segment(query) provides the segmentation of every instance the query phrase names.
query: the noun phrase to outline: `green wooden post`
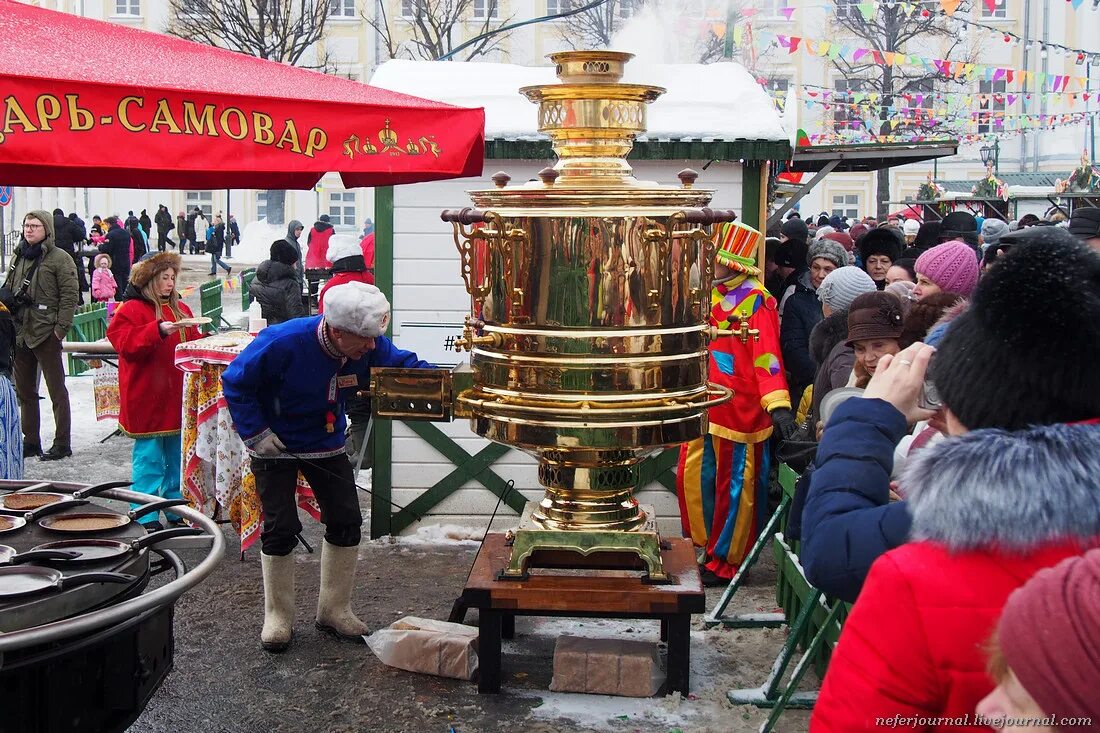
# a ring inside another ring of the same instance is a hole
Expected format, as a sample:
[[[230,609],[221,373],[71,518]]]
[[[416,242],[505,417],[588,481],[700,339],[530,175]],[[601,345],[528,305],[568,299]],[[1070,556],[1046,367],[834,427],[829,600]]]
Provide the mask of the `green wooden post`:
[[[761,186],[763,178],[764,166],[762,161],[745,161],[742,166],[742,210],[740,221],[748,226],[758,229],[762,226],[760,219],[760,208]]]
[[[372,481],[370,535],[373,540],[391,533],[392,516],[390,503],[392,496],[392,421],[383,419],[373,422]],[[375,188],[375,284],[393,304],[394,190],[392,186]],[[392,336],[392,317],[386,334]]]
[[[242,310],[247,311],[252,302],[252,298],[250,294],[249,287],[255,277],[257,272],[255,268],[249,268],[242,272],[240,277],[242,300]]]

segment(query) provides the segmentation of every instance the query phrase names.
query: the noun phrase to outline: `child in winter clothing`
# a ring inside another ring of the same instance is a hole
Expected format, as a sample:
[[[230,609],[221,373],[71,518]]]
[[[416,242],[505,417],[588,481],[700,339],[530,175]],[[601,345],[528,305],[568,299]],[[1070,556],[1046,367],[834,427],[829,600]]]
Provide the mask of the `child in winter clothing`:
[[[95,269],[92,280],[92,296],[95,301],[104,302],[113,300],[117,290],[117,282],[110,268],[112,263],[110,255],[102,253],[95,257],[94,261]]]

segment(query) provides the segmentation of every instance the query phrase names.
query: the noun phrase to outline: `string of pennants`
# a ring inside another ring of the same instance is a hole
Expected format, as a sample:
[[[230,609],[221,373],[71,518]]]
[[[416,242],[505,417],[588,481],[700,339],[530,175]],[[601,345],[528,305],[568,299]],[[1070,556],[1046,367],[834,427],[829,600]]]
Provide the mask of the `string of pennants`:
[[[878,92],[865,92],[843,91],[815,88],[811,85],[800,85],[803,93],[811,99],[802,100],[807,104],[842,105],[857,106],[882,110],[892,113],[903,113],[907,110],[921,110],[926,112],[933,109],[941,109],[951,105],[971,107],[976,103],[980,104],[991,102],[999,106],[1010,107],[1023,103],[1040,100],[1050,104],[1059,104],[1071,106],[1100,99],[1100,94],[1092,92],[1058,92],[1036,93],[1016,91],[1012,92],[966,93],[896,93],[892,95],[893,103],[884,105],[878,102],[885,96]],[[787,98],[785,93],[772,90],[768,92],[773,99],[782,103]]]
[[[942,134],[914,131],[909,134],[878,134],[861,127],[857,129],[838,128],[837,131],[806,135],[810,145],[841,143],[874,142],[878,143],[917,142],[946,139]],[[1042,129],[1052,129],[1062,125],[1058,122],[1024,129],[1010,130],[986,133],[953,134],[949,138],[964,143],[986,142],[995,139],[1005,139]]]
[[[931,73],[936,73],[960,81],[984,80],[991,82],[1003,81],[1007,83],[1034,84],[1038,90],[1049,86],[1048,92],[1058,93],[1090,91],[1089,80],[1086,76],[1063,75],[992,66],[962,61],[935,58],[903,53],[880,51],[822,39],[776,34],[762,30],[754,30],[751,34],[758,49],[770,47],[773,43],[793,54],[801,48],[809,55],[828,58],[834,60],[839,58],[852,63],[876,64],[882,66],[921,66]],[[739,25],[734,28],[734,43],[740,45],[744,37],[744,26]]]
[[[865,20],[871,21],[881,7],[899,8],[907,17],[917,14],[928,18],[932,12],[924,3],[901,0],[866,0],[852,3],[848,6],[861,13]],[[808,5],[801,8],[789,7],[778,8],[775,12],[790,21],[796,11],[811,9],[823,9],[827,12],[836,12],[837,8],[834,2],[817,5]],[[962,0],[938,0],[942,12],[951,18],[962,4]],[[998,5],[1007,0],[981,0],[991,14],[996,12]],[[739,11],[745,18],[751,18],[762,12],[757,8],[744,8]],[[1067,0],[1067,4],[1074,10],[1078,10],[1085,6],[1087,0]],[[1091,0],[1089,3],[1094,11],[1100,4],[1100,0]]]

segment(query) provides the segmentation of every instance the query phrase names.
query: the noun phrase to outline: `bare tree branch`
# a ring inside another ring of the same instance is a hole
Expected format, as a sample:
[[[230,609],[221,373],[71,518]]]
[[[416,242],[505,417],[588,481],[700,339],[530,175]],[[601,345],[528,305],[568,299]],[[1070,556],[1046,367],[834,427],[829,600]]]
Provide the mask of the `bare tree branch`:
[[[335,67],[322,51],[317,62],[310,64],[302,63],[304,55],[324,38],[329,14],[329,0],[169,0],[169,19],[165,30],[168,34],[218,47],[306,68],[330,71]]]
[[[474,37],[491,32],[510,23],[513,17],[499,18],[500,0],[406,0],[402,4],[403,14],[397,18],[387,17],[386,0],[374,0],[381,10],[377,18],[364,11],[359,15],[375,31],[388,58],[401,58],[435,60],[449,53],[465,40],[466,36]],[[500,48],[500,43],[509,36],[509,31],[487,36],[461,52],[462,59],[467,61],[480,56],[485,56]]]

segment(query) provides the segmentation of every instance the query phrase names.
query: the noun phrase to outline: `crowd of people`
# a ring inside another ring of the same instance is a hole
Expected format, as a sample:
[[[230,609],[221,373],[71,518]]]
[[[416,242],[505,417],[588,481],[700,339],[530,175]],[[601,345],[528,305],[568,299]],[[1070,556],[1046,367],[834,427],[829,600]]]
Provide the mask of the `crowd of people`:
[[[761,523],[767,483],[736,471],[750,465],[767,472],[767,453],[751,452],[771,434],[776,454],[801,472],[788,526],[789,539],[801,541],[800,560],[808,580],[832,598],[854,603],[828,669],[811,724],[811,731],[870,731],[884,724],[909,730],[963,730],[962,720],[1033,717],[1019,729],[1084,732],[1100,724],[1100,605],[1100,531],[1100,388],[1092,366],[1100,352],[1100,208],[1079,208],[1062,224],[1030,218],[1011,223],[954,212],[937,222],[863,220],[853,225],[825,215],[810,223],[791,215],[767,242],[767,270],[757,274],[752,250],[737,251],[728,244],[732,225],[717,235],[717,262],[742,272],[730,280],[727,267],[717,267],[711,325],[727,329],[731,309],[759,333],[758,351],[780,350],[778,369],[756,352],[735,355],[737,339],[719,339],[711,344],[711,379],[742,389],[750,397],[731,421],[723,414],[701,446],[682,449],[679,486],[685,533],[702,551],[702,579],[722,584],[737,570]],[[738,284],[761,274],[768,286],[748,307],[730,308],[729,283]],[[1068,667],[1051,659],[1062,648],[1075,650]],[[1049,613],[1061,616],[1040,636]]]

